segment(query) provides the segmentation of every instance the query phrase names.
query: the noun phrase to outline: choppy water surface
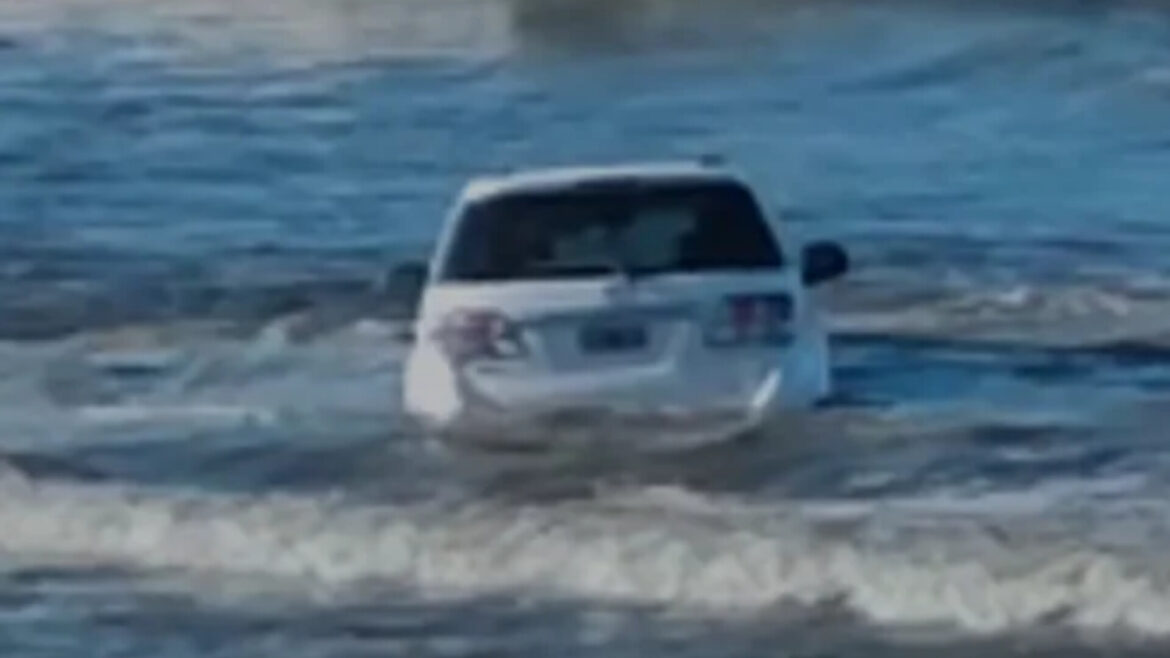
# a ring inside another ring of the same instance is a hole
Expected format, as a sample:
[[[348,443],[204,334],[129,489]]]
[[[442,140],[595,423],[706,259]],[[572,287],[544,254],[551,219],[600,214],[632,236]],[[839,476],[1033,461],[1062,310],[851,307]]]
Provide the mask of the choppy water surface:
[[[10,2],[0,3],[0,646],[5,655],[299,656],[420,655],[814,656],[1164,655],[1170,635],[1170,448],[1170,228],[1164,205],[1170,148],[1170,14],[1155,3],[918,3],[485,0]],[[401,347],[391,340],[397,311],[379,281],[393,262],[426,253],[444,206],[468,174],[503,167],[689,156],[713,150],[752,169],[797,238],[837,236],[856,254],[857,272],[825,295],[837,322],[839,402],[757,442],[657,460],[616,455],[534,471],[451,462],[428,451],[396,412]]]

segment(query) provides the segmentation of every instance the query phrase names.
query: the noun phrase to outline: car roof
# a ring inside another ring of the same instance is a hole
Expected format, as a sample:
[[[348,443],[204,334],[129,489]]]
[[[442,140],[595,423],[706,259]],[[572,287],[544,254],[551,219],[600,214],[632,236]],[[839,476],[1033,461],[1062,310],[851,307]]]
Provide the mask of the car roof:
[[[595,166],[549,167],[528,169],[499,175],[481,176],[470,181],[465,188],[463,194],[465,200],[476,201],[510,193],[537,191],[554,191],[584,184],[595,184],[611,182],[719,182],[746,183],[737,173],[722,166],[702,161],[696,162],[657,162],[629,163]]]

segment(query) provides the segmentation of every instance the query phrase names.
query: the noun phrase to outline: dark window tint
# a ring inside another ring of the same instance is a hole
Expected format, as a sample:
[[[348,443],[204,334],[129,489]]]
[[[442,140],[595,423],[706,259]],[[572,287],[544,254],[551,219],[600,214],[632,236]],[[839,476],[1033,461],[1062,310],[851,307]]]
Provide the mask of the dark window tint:
[[[545,192],[512,194],[471,205],[461,219],[439,273],[440,279],[471,281],[594,276],[623,272],[632,275],[663,273],[776,268],[782,264],[781,254],[752,195],[740,184],[720,182],[641,185],[610,185]]]

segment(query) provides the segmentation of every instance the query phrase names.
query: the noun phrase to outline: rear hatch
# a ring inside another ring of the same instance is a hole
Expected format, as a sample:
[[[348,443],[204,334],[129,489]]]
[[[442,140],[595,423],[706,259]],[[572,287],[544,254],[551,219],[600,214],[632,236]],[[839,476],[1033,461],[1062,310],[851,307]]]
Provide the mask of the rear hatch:
[[[704,339],[717,336],[723,324],[741,320],[736,300],[748,296],[750,314],[764,308],[774,322],[790,320],[793,303],[784,292],[791,284],[780,249],[751,192],[736,180],[719,178],[708,180],[605,181],[547,189],[506,192],[470,203],[454,221],[450,233],[436,257],[435,284],[428,293],[423,313],[438,323],[456,324],[453,341],[479,358],[467,360],[474,371],[503,375],[540,372],[600,378],[612,372],[661,371],[690,356],[702,359]],[[747,315],[747,320],[758,323],[765,315]]]

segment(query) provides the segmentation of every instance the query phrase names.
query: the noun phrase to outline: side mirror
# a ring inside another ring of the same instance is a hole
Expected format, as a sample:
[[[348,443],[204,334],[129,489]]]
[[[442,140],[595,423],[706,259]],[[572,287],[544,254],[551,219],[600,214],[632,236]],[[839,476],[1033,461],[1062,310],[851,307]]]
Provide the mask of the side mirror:
[[[802,251],[801,274],[804,284],[811,287],[837,278],[845,274],[850,266],[848,254],[839,244],[829,241],[818,241],[806,245]]]

